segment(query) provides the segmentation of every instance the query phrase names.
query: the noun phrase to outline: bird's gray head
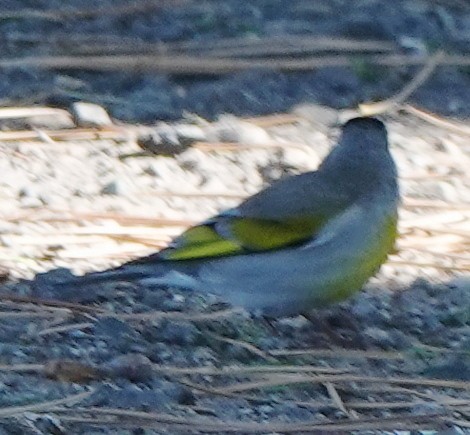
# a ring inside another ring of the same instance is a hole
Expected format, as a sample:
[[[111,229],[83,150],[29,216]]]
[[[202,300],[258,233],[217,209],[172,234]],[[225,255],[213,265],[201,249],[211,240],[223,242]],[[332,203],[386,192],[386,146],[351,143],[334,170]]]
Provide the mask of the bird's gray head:
[[[396,182],[396,168],[388,149],[387,131],[385,125],[376,118],[366,117],[360,117],[349,120],[343,127],[341,136],[338,143],[322,163],[321,168],[325,172],[341,181],[345,188],[351,183],[360,189],[360,185],[375,185],[379,182]]]
[[[372,150],[383,148],[388,149],[387,131],[385,125],[378,119],[370,117],[358,117],[350,120],[345,123],[342,130],[342,135],[339,144],[349,147],[360,148],[367,148]]]
[[[353,167],[370,163],[377,159],[382,160],[385,156],[389,156],[387,132],[385,125],[376,118],[359,117],[350,120],[344,124],[341,136],[337,144],[323,162],[322,166],[330,166],[332,170],[336,165]]]

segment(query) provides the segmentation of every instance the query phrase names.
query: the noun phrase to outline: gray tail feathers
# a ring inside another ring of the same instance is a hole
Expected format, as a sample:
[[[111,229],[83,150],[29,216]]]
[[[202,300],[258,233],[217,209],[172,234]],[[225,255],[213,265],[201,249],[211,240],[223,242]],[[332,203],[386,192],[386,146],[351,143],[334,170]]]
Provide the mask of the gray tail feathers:
[[[91,287],[110,282],[139,282],[148,280],[155,284],[173,284],[172,280],[168,279],[164,280],[164,276],[186,276],[188,280],[183,280],[175,285],[191,287],[190,280],[197,270],[197,265],[195,261],[163,261],[155,255],[142,258],[126,263],[116,268],[109,269],[99,272],[94,272],[81,276],[74,275],[67,269],[58,269],[42,274],[38,274],[32,284],[33,296],[43,299],[55,299],[76,302],[88,302],[94,299],[97,291],[90,291]]]

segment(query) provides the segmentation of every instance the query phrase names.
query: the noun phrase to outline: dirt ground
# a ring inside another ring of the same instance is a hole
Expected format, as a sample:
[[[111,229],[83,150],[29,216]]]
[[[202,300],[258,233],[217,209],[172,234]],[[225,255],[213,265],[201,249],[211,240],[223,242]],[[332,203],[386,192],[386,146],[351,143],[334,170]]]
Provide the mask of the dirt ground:
[[[0,14],[0,33],[7,43],[2,45],[0,93],[4,107],[29,107],[24,115],[0,113],[0,256],[3,275],[0,309],[0,434],[310,433],[470,433],[470,154],[468,49],[470,10],[466,2],[399,2],[367,1],[360,12],[345,2],[271,1],[239,2],[135,2],[133,7],[124,2],[81,3],[79,10],[50,0],[19,8],[15,1]],[[398,249],[361,293],[346,302],[304,317],[269,320],[252,316],[212,298],[128,282],[116,282],[66,293],[47,287],[74,273],[103,269],[159,249],[189,225],[233,205],[279,177],[316,168],[337,136],[340,123],[357,110],[357,104],[391,97],[410,82],[426,61],[416,66],[398,65],[374,67],[372,58],[398,55],[422,59],[439,47],[451,58],[450,65],[436,67],[431,76],[394,110],[382,116],[388,128],[392,153],[399,169],[402,197]],[[312,61],[311,41],[294,54],[290,38],[324,38],[343,42],[322,52],[320,57],[344,56],[344,40],[362,43],[346,50],[351,65],[292,71],[292,61]],[[179,62],[146,67],[118,62],[75,64],[70,57],[136,54],[140,60],[156,50],[159,56],[169,53]],[[96,102],[114,117],[107,125],[89,126],[73,105],[76,101]],[[281,71],[262,68],[239,70],[236,61],[248,58],[256,65],[267,58],[283,64]],[[182,62],[187,57],[203,59],[212,69],[201,74],[201,64]],[[45,114],[29,109],[32,104],[54,108]],[[213,56],[222,61],[223,73],[214,72]],[[267,49],[275,41],[289,56]],[[373,40],[382,43],[371,51],[363,43]],[[279,38],[259,46],[252,42],[264,38]],[[153,152],[175,155],[148,154],[150,134]]]

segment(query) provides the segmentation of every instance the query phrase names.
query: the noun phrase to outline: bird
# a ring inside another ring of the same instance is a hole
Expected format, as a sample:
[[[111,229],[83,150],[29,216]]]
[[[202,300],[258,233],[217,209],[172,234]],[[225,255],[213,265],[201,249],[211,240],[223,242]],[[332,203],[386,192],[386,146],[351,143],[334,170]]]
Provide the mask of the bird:
[[[358,117],[345,122],[339,140],[316,170],[282,178],[242,202],[238,206],[226,210],[186,230],[165,248],[148,256],[136,259],[115,268],[74,277],[60,285],[96,285],[108,281],[128,281],[151,285],[174,286],[216,295],[228,303],[268,317],[284,317],[293,316],[332,304],[347,298],[360,290],[369,278],[375,274],[393,250],[397,235],[398,209],[400,198],[396,165],[390,153],[386,127],[379,119],[371,117]]]

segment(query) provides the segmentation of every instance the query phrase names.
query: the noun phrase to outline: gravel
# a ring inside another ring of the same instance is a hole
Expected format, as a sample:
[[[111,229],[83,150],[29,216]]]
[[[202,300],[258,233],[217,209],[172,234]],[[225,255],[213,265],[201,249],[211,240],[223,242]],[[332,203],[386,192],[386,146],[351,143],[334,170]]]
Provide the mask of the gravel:
[[[0,433],[154,434],[167,433],[297,433],[316,424],[329,424],[324,429],[368,434],[377,425],[383,430],[468,432],[470,307],[467,249],[470,193],[468,136],[452,127],[437,127],[406,111],[386,116],[392,152],[399,169],[404,203],[400,211],[400,238],[397,251],[360,293],[346,302],[312,313],[309,318],[265,319],[228,307],[212,297],[134,283],[115,282],[64,293],[47,287],[77,273],[103,269],[154,251],[186,227],[240,201],[279,177],[316,168],[338,133],[338,124],[358,102],[387,97],[402,87],[415,72],[413,68],[377,69],[372,77],[358,65],[354,69],[328,68],[300,74],[253,70],[221,77],[181,76],[142,73],[1,69],[0,94],[4,104],[53,103],[69,110],[74,102],[96,103],[119,121],[151,123],[145,141],[131,129],[118,140],[105,139],[5,141],[0,143],[0,249],[3,300],[0,306]],[[76,53],[97,43],[215,41],[223,37],[291,35],[353,36],[362,39],[379,38],[397,44],[403,52],[421,53],[437,45],[453,53],[465,53],[470,27],[468,8],[459,2],[433,3],[366,1],[360,11],[345,2],[251,2],[168,2],[140,12],[119,13],[120,1],[99,3],[105,12],[83,16],[64,15],[61,19],[23,14],[0,19],[3,57]],[[413,103],[456,117],[469,116],[469,77],[464,68],[448,67],[439,69],[413,96]],[[237,118],[289,110],[290,121]],[[37,127],[36,121],[1,120],[1,130]],[[63,2],[35,1],[34,10],[63,10]],[[32,296],[57,300],[52,306],[39,304]],[[19,9],[15,1],[4,5],[12,15]],[[71,122],[68,113],[60,114],[62,127]],[[80,8],[97,8],[94,2],[80,2]],[[224,145],[203,148],[205,141]],[[67,398],[63,405],[46,402]]]

